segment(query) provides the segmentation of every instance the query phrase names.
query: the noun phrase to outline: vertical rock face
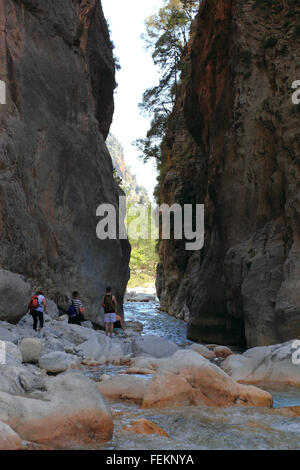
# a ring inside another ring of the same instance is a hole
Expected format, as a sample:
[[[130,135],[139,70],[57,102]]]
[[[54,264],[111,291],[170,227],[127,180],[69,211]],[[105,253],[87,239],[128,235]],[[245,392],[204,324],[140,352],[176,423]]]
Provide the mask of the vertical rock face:
[[[130,250],[129,241],[100,241],[96,235],[96,208],[103,203],[111,203],[117,208],[120,191],[113,179],[111,159],[105,144],[113,115],[114,65],[111,43],[100,0],[37,1],[27,0],[0,0],[0,78],[7,83],[7,105],[0,107],[0,267],[22,274],[43,288],[48,295],[61,304],[74,289],[79,290],[87,309],[87,317],[100,324],[100,296],[106,284],[111,284],[121,302],[129,275],[128,267]]]
[[[174,135],[170,132],[167,144],[167,157],[160,190],[160,202],[175,202],[190,201],[205,204],[205,245],[201,252],[187,253],[180,242],[161,241],[157,283],[162,306],[172,314],[189,317],[188,338],[201,341],[246,344],[252,346],[281,342],[300,336],[300,160],[299,107],[291,103],[291,83],[299,77],[300,51],[299,24],[300,5],[298,1],[222,0],[215,2],[204,0],[197,18],[197,31],[193,37],[191,57],[191,78],[188,85],[183,85],[174,113],[182,117],[181,131]]]

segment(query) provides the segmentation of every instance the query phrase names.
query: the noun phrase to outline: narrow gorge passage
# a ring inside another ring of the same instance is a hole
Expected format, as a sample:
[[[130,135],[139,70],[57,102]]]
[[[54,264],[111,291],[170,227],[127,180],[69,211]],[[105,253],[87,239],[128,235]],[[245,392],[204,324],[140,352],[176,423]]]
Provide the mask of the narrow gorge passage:
[[[192,456],[196,465],[204,463],[200,450],[300,450],[300,0],[77,0],[0,0],[0,450],[99,450],[97,464],[111,464],[124,450],[141,460],[142,451],[166,451],[171,456]]]

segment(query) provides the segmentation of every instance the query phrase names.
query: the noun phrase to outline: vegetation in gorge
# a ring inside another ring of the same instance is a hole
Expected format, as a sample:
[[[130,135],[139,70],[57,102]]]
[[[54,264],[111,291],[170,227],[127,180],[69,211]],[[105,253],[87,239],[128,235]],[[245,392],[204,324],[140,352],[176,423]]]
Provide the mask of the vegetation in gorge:
[[[136,217],[130,215],[129,211],[132,206],[136,204],[141,204],[149,208],[151,203],[146,189],[137,182],[136,176],[132,174],[130,167],[125,162],[124,157],[124,153],[121,143],[110,133],[106,142],[108,148],[112,157],[114,168],[114,178],[116,182],[125,192],[127,199],[127,222],[132,223]],[[132,247],[130,264],[131,276],[128,285],[130,287],[154,285],[155,281],[155,275],[156,265],[158,261],[158,257],[156,249],[156,240],[146,239],[135,240],[128,236]],[[145,214],[144,219],[151,216],[151,210],[150,208],[147,215]],[[142,220],[142,224],[146,225],[147,220]]]

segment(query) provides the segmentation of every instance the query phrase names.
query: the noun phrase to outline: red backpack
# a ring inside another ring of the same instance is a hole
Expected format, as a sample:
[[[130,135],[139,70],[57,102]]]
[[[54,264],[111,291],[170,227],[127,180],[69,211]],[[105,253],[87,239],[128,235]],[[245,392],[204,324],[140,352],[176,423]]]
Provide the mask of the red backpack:
[[[38,296],[36,295],[34,295],[31,299],[28,305],[28,309],[31,310],[35,310],[39,307],[39,303]]]

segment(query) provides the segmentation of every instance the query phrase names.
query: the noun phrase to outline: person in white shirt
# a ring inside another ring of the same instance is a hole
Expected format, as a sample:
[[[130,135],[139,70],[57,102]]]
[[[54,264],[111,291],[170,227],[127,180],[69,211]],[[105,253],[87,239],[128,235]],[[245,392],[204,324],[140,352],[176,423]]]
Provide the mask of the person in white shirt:
[[[36,332],[37,330],[37,326],[39,321],[40,329],[42,329],[44,325],[44,314],[46,311],[46,300],[42,291],[38,290],[36,293],[33,297],[31,301],[31,305],[33,305],[32,302],[36,302],[37,304],[38,305],[34,307],[34,309],[29,305],[31,316],[32,314],[33,320],[33,328]]]

